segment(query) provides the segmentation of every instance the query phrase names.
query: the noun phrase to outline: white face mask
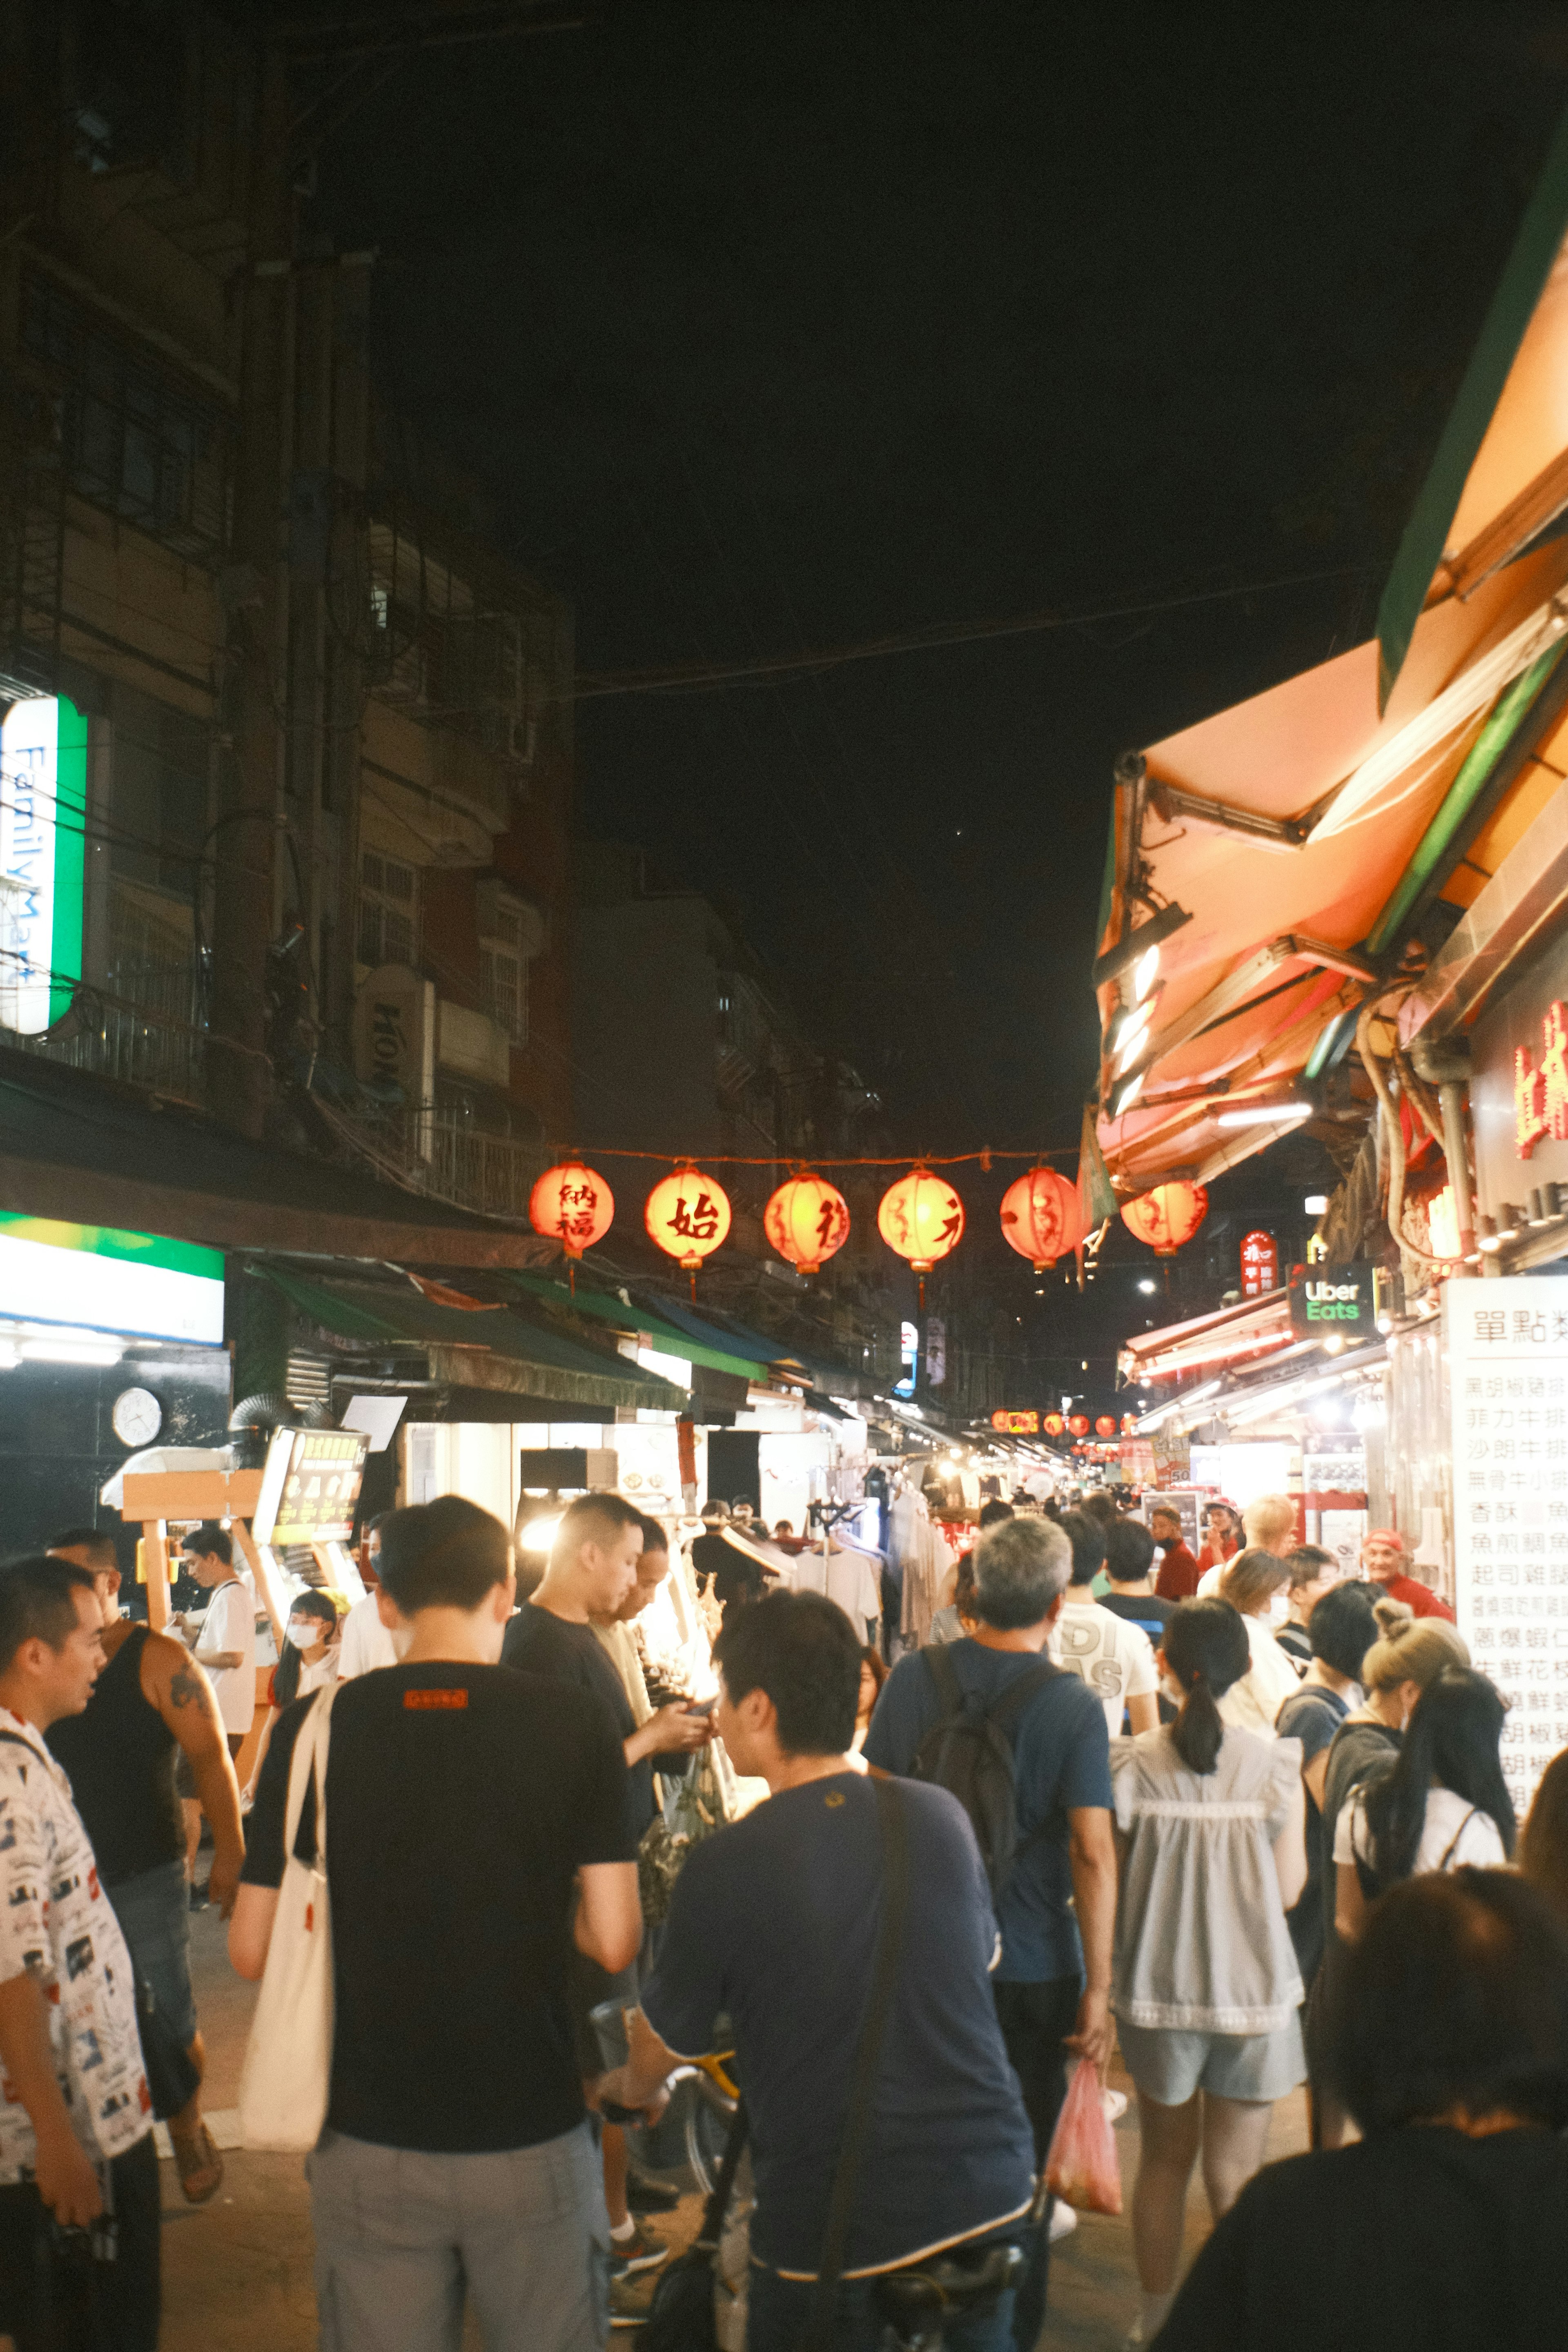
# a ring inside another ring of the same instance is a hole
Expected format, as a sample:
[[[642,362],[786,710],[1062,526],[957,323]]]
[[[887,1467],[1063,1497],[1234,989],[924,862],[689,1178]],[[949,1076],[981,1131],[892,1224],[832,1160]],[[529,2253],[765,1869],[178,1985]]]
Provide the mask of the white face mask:
[[[325,1627],[319,1620],[310,1619],[290,1621],[287,1629],[287,1638],[293,1646],[304,1652],[324,1637]]]

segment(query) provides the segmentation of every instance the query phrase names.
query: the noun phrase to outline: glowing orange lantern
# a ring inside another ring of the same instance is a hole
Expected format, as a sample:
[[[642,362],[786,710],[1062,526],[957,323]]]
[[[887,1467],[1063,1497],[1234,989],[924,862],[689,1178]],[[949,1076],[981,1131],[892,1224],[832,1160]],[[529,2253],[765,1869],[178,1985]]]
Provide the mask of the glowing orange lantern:
[[[573,1160],[548,1169],[535,1182],[530,1196],[529,1218],[536,1233],[561,1240],[567,1259],[580,1261],[584,1250],[602,1240],[612,1225],[616,1205],[610,1187],[595,1171]]]
[[[1063,1434],[1066,1429],[1066,1423],[1061,1412],[1051,1412],[1045,1415],[1042,1426],[1047,1434],[1057,1436]]]
[[[1089,1418],[1083,1415],[1073,1415],[1068,1422],[1068,1426],[1074,1438],[1082,1439],[1088,1435],[1090,1425]]]
[[[836,1187],[816,1175],[803,1172],[790,1179],[770,1197],[763,1220],[767,1239],[780,1256],[806,1275],[819,1272],[822,1262],[841,1248],[851,1228],[847,1203]]]
[[[1085,1226],[1078,1189],[1047,1167],[1036,1167],[1007,1187],[999,1212],[1003,1233],[1010,1246],[1030,1260],[1038,1274],[1083,1240]]]
[[[1172,1255],[1194,1235],[1207,1213],[1206,1189],[1188,1181],[1173,1181],[1157,1186],[1122,1207],[1121,1217],[1131,1232],[1162,1255]]]
[[[879,1207],[878,1226],[884,1242],[922,1276],[956,1246],[964,1230],[964,1214],[961,1200],[947,1181],[919,1166],[889,1188]]]
[[[649,1194],[645,1208],[645,1226],[649,1236],[660,1249],[693,1273],[723,1242],[731,1229],[731,1213],[728,1196],[716,1181],[688,1165],[661,1181]]]
[[[1110,1415],[1101,1415],[1096,1418],[1095,1425],[1096,1434],[1102,1439],[1110,1438],[1117,1434],[1117,1423],[1115,1418]]]

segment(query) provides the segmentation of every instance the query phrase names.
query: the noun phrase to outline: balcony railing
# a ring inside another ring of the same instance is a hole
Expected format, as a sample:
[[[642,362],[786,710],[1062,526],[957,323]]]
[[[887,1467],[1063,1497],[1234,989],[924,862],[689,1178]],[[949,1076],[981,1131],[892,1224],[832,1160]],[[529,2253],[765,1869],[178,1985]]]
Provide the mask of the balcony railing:
[[[71,1013],[55,1036],[6,1035],[5,1042],[54,1062],[133,1085],[168,1099],[199,1105],[203,1088],[203,1015],[196,961],[187,940],[118,888],[111,894],[109,956],[102,986],[88,984],[79,990]]]

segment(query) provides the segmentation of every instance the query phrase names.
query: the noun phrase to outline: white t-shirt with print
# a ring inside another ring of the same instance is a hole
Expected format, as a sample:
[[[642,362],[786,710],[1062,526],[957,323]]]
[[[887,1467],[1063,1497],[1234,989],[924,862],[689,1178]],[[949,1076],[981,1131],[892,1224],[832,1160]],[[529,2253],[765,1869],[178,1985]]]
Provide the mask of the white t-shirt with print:
[[[1446,1788],[1435,1787],[1428,1791],[1424,1825],[1413,1868],[1413,1875],[1469,1866],[1489,1868],[1504,1866],[1507,1859],[1499,1828],[1488,1813],[1472,1809],[1468,1801]],[[1360,1789],[1342,1810],[1336,1826],[1333,1854],[1335,1864],[1359,1860],[1370,1867],[1373,1858],[1373,1841],[1365,1812],[1365,1789]]]
[[[194,1654],[205,1667],[209,1656],[237,1653],[242,1660],[238,1667],[216,1670],[206,1666],[226,1732],[242,1736],[249,1732],[255,1710],[256,1685],[255,1602],[238,1577],[214,1590]]]
[[[1127,1699],[1158,1693],[1158,1674],[1152,1644],[1142,1629],[1101,1606],[1084,1591],[1082,1599],[1070,1587],[1048,1647],[1054,1664],[1079,1675],[1102,1702],[1110,1737],[1120,1737]]]
[[[31,1724],[0,1708],[0,1984],[30,1973],[44,1996],[56,2074],[77,2140],[94,2162],[120,2156],[137,2144],[152,2128],[152,2103],[142,2058],[130,1957],[113,1909],[102,1891],[90,1843],[72,1801],[68,1779]],[[0,2087],[0,2186],[28,2179],[36,2168],[37,2140],[29,2113],[7,2084]]]

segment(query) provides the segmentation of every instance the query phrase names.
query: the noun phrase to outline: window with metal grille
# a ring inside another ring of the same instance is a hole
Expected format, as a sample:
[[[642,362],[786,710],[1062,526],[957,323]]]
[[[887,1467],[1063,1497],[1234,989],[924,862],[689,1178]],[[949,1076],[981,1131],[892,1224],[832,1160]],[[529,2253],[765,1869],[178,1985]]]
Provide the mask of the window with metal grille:
[[[389,963],[416,964],[418,957],[418,879],[416,868],[383,854],[366,850],[362,853],[357,947],[358,961],[374,969]]]
[[[479,952],[481,984],[487,1010],[517,1045],[526,1045],[528,1034],[528,959],[524,952],[526,919],[523,909],[497,896],[489,911],[489,937],[480,940]]]
[[[231,422],[222,411],[193,396],[149,351],[103,331],[88,311],[43,278],[29,277],[24,283],[23,350],[49,371],[59,404],[63,464],[68,483],[76,493],[123,518],[174,551],[198,561],[218,561],[229,538]]]

